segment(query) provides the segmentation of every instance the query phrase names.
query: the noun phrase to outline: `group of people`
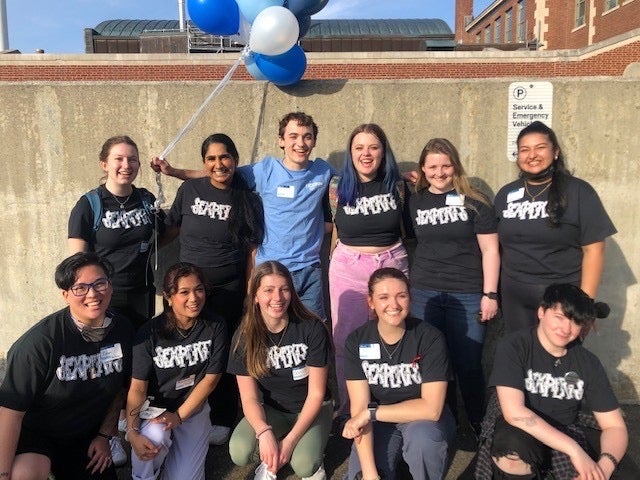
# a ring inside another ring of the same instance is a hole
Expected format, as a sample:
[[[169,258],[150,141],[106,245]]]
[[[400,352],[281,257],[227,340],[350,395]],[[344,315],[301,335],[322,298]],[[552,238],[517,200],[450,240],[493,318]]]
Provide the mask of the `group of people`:
[[[393,479],[401,456],[415,479],[443,479],[457,421],[456,396],[459,388],[469,422],[480,440],[477,478],[532,478],[550,469],[566,468],[566,477],[609,479],[626,451],[626,428],[601,364],[579,343],[595,319],[593,303],[603,266],[605,239],[616,231],[592,186],[570,174],[554,131],[541,122],[533,122],[517,136],[519,179],[500,189],[493,202],[470,183],[454,145],[444,137],[429,140],[420,155],[416,177],[401,174],[385,132],[378,124],[361,124],[350,134],[343,167],[339,174],[323,159],[311,159],[319,128],[308,114],[292,111],[279,122],[278,140],[284,158],[269,157],[242,167],[233,139],[218,132],[203,140],[201,170],[177,169],[161,158],[152,159],[152,169],[184,180],[167,215],[157,208],[152,193],[132,185],[141,167],[137,145],[126,135],[106,141],[98,158],[106,181],[80,198],[70,215],[68,240],[72,255],[57,266],[56,281],[68,306],[36,324],[12,346],[0,394],[0,478],[104,478],[115,478],[118,416],[132,448],[132,478],[202,478],[209,444],[229,443],[230,458],[239,466],[257,461],[256,478],[272,480],[286,463],[302,478],[324,479],[323,454],[336,412],[345,438],[353,439],[347,479]],[[162,246],[179,235],[181,260],[166,271],[162,289],[164,311],[154,318],[154,291],[149,259],[155,245]],[[501,306],[508,333],[501,345],[489,384],[497,393],[488,400],[481,358],[487,324]],[[321,248],[327,233],[332,233],[329,269],[330,326],[324,309]],[[593,412],[591,425],[582,429],[577,420],[583,406]],[[338,391],[335,399],[327,386],[331,366],[335,366]],[[585,443],[586,429],[600,427],[600,441]],[[411,264],[404,242],[414,239],[416,244]],[[237,423],[239,401],[244,417]]]

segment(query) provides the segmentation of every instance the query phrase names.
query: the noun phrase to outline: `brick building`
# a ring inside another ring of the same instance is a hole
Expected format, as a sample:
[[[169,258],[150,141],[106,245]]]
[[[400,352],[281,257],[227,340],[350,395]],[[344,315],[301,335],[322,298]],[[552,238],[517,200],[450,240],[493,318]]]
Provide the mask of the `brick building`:
[[[459,49],[479,49],[489,47],[509,50],[519,48],[542,49],[551,50],[583,48],[640,27],[640,0],[496,0],[477,16],[473,16],[473,0],[456,0],[455,17],[455,38]]]

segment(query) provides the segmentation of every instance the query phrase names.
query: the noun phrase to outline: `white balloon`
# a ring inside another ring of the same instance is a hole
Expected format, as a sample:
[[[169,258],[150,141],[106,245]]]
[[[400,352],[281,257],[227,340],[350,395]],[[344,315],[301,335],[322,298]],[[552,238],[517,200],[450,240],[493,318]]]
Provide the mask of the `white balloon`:
[[[249,41],[250,49],[253,51],[264,55],[273,56],[279,55],[288,51],[296,44],[299,36],[299,24],[294,14],[286,8],[278,6],[272,6],[264,9],[257,15],[252,24]]]

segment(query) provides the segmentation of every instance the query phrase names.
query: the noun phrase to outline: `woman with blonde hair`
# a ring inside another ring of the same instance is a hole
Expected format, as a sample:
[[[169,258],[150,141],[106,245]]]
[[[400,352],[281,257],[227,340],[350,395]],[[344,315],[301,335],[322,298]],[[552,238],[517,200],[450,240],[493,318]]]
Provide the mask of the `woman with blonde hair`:
[[[233,340],[227,371],[236,375],[243,409],[245,415],[233,432],[229,446],[231,458],[238,465],[246,465],[258,458],[261,462],[256,471],[256,479],[274,479],[279,469],[288,462],[298,476],[319,480],[326,478],[322,464],[323,453],[331,429],[333,406],[327,386],[328,366],[331,352],[329,332],[321,320],[304,307],[295,290],[290,272],[280,262],[268,261],[258,266],[251,277],[244,316]]]
[[[459,384],[468,418],[477,434],[484,414],[484,394],[485,388],[481,360],[486,324],[498,312],[498,299],[497,292],[500,263],[496,220],[489,200],[479,191],[471,186],[454,145],[445,138],[435,138],[428,141],[421,154],[419,164],[420,170],[415,193],[410,197],[409,208],[417,241],[412,267],[412,314],[438,328],[444,333],[451,356],[454,375]],[[456,382],[449,384],[448,401],[455,413]]]

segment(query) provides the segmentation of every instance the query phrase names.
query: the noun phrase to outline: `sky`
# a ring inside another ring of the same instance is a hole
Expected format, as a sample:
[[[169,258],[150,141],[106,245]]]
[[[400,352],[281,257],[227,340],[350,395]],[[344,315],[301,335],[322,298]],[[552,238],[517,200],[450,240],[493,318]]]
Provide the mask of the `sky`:
[[[32,53],[37,49],[44,49],[46,53],[84,53],[84,29],[94,27],[103,21],[117,19],[153,19],[157,20],[178,19],[178,0],[0,0],[0,5],[5,2],[7,11],[7,26],[9,41],[9,49],[19,50],[23,53]],[[318,19],[435,18],[445,20],[454,31],[454,0],[330,0],[324,9],[311,18]],[[475,0],[474,5],[474,14],[479,13],[490,4],[493,0]]]

